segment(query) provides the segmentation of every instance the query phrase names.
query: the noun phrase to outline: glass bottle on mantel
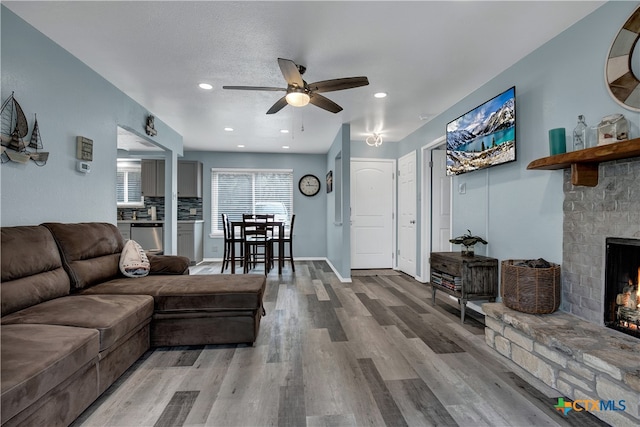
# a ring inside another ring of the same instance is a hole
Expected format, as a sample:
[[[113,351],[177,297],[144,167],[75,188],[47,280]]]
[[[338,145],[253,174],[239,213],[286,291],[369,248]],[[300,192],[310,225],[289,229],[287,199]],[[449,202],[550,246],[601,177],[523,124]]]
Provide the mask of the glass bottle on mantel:
[[[573,132],[573,147],[574,151],[583,149],[587,147],[587,132],[588,128],[586,124],[585,119],[583,115],[578,115],[578,123]]]

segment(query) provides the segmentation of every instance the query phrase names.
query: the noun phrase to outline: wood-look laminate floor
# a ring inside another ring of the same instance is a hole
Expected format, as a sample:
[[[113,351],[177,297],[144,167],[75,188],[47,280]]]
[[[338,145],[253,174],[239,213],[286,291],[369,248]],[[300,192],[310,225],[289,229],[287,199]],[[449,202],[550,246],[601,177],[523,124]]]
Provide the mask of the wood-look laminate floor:
[[[554,409],[559,393],[533,380],[510,361],[496,355],[485,343],[482,317],[469,311],[465,323],[461,326],[457,302],[443,295],[432,307],[430,288],[403,274],[368,275],[361,271],[353,275],[353,283],[341,283],[325,262],[296,262],[296,273],[292,274],[288,266],[280,277],[276,272],[269,273],[265,302],[266,315],[262,320],[259,338],[253,347],[245,345],[167,347],[151,349],[137,362],[75,422],[73,426],[429,426],[433,425],[490,426],[605,425],[590,414],[572,411],[567,418]],[[220,272],[219,262],[192,267],[192,274],[210,274]]]

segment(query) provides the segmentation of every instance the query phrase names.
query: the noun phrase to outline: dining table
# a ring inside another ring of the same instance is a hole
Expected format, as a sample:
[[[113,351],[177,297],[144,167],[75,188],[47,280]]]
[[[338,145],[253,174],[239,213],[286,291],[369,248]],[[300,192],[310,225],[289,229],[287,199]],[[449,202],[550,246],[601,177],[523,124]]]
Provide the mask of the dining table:
[[[244,237],[245,233],[244,230],[255,226],[255,221],[230,221],[230,232],[232,236],[240,236]],[[278,239],[278,274],[282,275],[282,268],[284,264],[284,243],[283,239]],[[277,230],[278,236],[284,236],[285,222],[279,221],[268,221],[267,224]],[[236,258],[235,255],[236,247],[234,243],[231,247],[231,274],[235,274],[235,262]],[[236,234],[238,229],[240,234]]]

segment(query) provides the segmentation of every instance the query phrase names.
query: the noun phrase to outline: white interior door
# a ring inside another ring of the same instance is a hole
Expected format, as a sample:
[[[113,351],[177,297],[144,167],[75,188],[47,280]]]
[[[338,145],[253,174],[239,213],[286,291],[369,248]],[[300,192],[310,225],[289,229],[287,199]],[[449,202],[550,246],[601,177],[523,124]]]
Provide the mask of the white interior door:
[[[378,268],[393,268],[393,220],[394,206],[393,173],[394,161],[352,160],[351,165],[351,267],[355,269]]]
[[[417,201],[416,186],[416,154],[413,152],[399,159],[398,168],[398,251],[398,269],[412,276],[416,275],[416,255],[417,251],[416,224]]]
[[[450,251],[451,245],[449,241],[451,232],[450,228],[451,218],[450,205],[451,207],[451,177],[446,175],[446,151],[441,149],[431,150],[432,170],[432,218],[431,222],[432,230],[431,234],[432,238],[431,247],[433,252],[443,252]]]

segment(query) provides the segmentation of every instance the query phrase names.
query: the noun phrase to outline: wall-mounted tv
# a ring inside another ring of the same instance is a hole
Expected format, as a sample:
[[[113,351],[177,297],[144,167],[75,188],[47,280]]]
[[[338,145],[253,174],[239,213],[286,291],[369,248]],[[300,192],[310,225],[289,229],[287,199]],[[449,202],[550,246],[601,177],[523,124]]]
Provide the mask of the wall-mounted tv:
[[[515,86],[514,86],[447,124],[446,131],[446,139],[447,175],[456,175],[509,162],[516,160],[516,141]]]

